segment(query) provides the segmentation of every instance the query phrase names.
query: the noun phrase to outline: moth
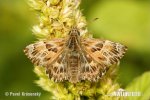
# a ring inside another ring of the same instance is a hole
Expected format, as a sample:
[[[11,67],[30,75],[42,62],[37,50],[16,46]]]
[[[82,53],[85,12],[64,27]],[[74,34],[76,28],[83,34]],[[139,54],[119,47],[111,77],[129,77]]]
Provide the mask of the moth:
[[[24,50],[25,53],[30,60],[31,60],[33,64],[38,66],[42,66],[46,68],[46,73],[48,74],[49,78],[55,81],[56,82],[61,82],[67,80],[72,83],[76,83],[81,81],[82,80],[88,80],[93,82],[99,80],[107,71],[111,65],[118,63],[121,58],[122,58],[124,54],[127,49],[127,47],[121,44],[109,41],[110,40],[106,40],[91,38],[83,38],[80,34],[80,33],[76,27],[73,27],[66,38],[61,38],[53,39],[49,41],[39,41],[35,43],[28,45]]]

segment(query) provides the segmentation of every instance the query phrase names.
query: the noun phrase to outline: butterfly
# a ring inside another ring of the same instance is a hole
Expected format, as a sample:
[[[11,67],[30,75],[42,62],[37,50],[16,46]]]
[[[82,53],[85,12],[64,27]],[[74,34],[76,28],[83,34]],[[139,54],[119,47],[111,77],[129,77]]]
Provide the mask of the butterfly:
[[[27,56],[32,62],[33,64],[38,66],[42,66],[46,68],[46,73],[48,74],[49,78],[55,81],[56,82],[61,82],[67,80],[72,83],[76,83],[81,81],[82,80],[86,80],[94,82],[100,79],[107,71],[110,67],[112,65],[118,63],[121,58],[122,58],[124,54],[127,49],[127,47],[119,43],[112,42],[108,40],[97,39],[93,38],[85,38],[81,36],[80,37],[80,33],[76,27],[73,27],[66,38],[62,38],[52,39],[49,41],[39,41],[35,43],[28,45],[24,50],[24,51]]]

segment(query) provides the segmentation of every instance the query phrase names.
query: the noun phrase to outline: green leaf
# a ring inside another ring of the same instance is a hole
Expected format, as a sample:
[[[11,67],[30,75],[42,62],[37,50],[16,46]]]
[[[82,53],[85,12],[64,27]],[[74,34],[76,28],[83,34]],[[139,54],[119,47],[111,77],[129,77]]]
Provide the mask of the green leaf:
[[[130,83],[126,88],[127,91],[132,92],[140,92],[141,94],[141,96],[131,96],[127,97],[128,99],[126,100],[150,100],[150,70],[149,72],[145,72],[142,76],[138,77],[137,78],[133,80],[134,81]]]

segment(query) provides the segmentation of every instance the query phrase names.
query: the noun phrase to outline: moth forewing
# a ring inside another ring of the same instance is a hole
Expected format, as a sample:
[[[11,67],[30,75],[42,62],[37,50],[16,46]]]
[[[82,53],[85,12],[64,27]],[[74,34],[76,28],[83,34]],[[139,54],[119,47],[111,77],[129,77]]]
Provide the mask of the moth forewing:
[[[36,65],[45,67],[49,65],[61,54],[63,50],[64,40],[62,39],[54,39],[50,41],[41,41],[28,45],[24,50],[24,51],[27,56],[32,62],[33,63]]]
[[[104,66],[109,66],[118,62],[123,56],[126,50],[126,47],[121,44],[109,41],[110,40],[106,40],[90,39],[86,39],[82,42],[85,52],[89,54],[93,59],[94,60],[99,63],[103,65]]]

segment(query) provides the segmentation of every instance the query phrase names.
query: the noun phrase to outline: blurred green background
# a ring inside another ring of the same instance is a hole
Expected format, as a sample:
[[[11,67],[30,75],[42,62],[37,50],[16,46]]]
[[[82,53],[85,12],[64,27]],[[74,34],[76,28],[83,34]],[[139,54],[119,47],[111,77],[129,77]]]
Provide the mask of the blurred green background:
[[[88,23],[89,32],[93,33],[95,38],[100,38],[107,39],[112,41],[119,42],[127,46],[128,50],[123,59],[121,60],[118,78],[119,82],[123,88],[127,86],[134,78],[140,75],[146,71],[150,70],[150,0],[83,0],[81,5],[82,13],[86,16]],[[32,25],[36,24],[36,16],[37,16],[35,12],[29,10],[29,8],[24,0],[0,0],[0,100],[28,100],[32,99],[39,100],[44,100],[48,97],[48,93],[44,91],[34,83],[34,79],[35,80],[39,78],[34,74],[33,69],[33,65],[26,57],[23,52],[24,47],[37,39],[32,35]],[[11,92],[9,91],[16,92],[22,91],[25,92],[40,92],[42,93],[41,97],[8,97],[4,96],[4,92]],[[92,20],[96,18],[100,18],[94,21]]]

